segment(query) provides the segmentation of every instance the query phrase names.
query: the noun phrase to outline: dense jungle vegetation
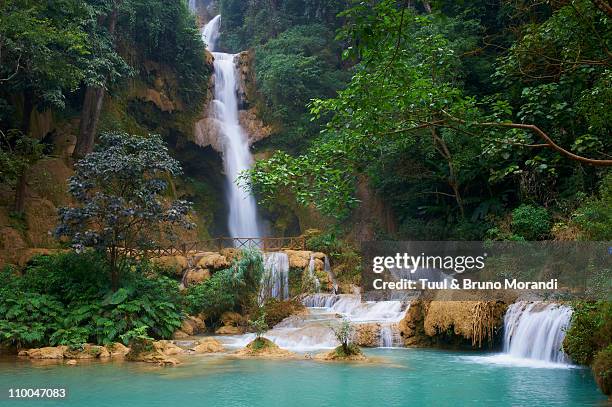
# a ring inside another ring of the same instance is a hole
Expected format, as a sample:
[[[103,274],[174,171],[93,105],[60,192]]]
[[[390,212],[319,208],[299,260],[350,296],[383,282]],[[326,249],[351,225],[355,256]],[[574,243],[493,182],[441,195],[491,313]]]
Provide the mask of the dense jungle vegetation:
[[[342,225],[350,225],[351,211],[360,205],[355,193],[358,177],[364,176],[392,210],[396,223],[395,231],[380,229],[379,237],[414,239],[606,239],[610,237],[611,208],[610,107],[612,100],[610,60],[610,8],[601,2],[584,0],[539,2],[522,1],[408,2],[385,1],[353,3],[339,14],[342,22],[335,39],[342,48],[342,66],[352,77],[335,98],[320,96],[308,104],[313,123],[323,123],[321,134],[303,132],[305,147],[296,152],[288,148],[257,164],[251,178],[255,190],[265,200],[272,200],[289,190],[300,205],[313,206]],[[234,7],[234,20],[243,21],[244,27],[232,29],[234,42],[245,36],[251,39],[261,38],[272,24],[252,24],[260,8]],[[268,50],[295,30],[291,28],[264,44],[260,70],[264,71],[262,90],[270,63]],[[300,95],[298,78],[278,85],[277,91]],[[291,10],[290,2],[283,2],[278,14]],[[264,31],[245,35],[246,26]],[[277,99],[267,94],[267,102],[274,107]],[[291,140],[291,129],[281,135]],[[328,2],[328,10],[337,2]],[[323,13],[316,20],[326,20]]]
[[[270,212],[300,212],[300,218],[320,217],[319,231],[309,234],[308,249],[328,252],[341,286],[358,282],[360,261],[355,238],[350,236],[360,207],[370,208],[357,191],[364,184],[391,214],[389,223],[368,212],[366,221],[375,227],[374,239],[437,240],[610,240],[612,225],[612,54],[611,5],[602,0],[466,0],[462,1],[354,0],[201,0],[197,7],[222,16],[220,47],[229,52],[252,51],[255,83],[249,93],[262,121],[273,129],[272,135],[253,146],[262,158],[242,180]],[[170,338],[187,314],[201,314],[214,325],[225,310],[248,314],[271,325],[285,315],[256,307],[257,286],[261,278],[261,254],[247,251],[202,283],[179,292],[178,277],[164,267],[126,256],[119,248],[147,249],[156,245],[169,224],[190,230],[195,217],[207,220],[224,201],[212,184],[186,176],[180,169],[191,167],[201,174],[219,167],[220,156],[202,156],[190,140],[195,122],[208,101],[211,69],[199,31],[202,15],[193,15],[185,0],[6,0],[0,3],[0,174],[2,203],[0,249],[10,251],[14,230],[28,234],[29,169],[50,158],[60,160],[69,174],[61,179],[63,198],[53,203],[60,210],[53,248],[62,251],[5,268],[0,274],[0,341],[15,346],[124,342],[141,337]],[[599,361],[609,369],[609,304],[580,304],[576,326],[595,327],[596,336],[583,337],[576,327],[566,343],[579,363]],[[56,141],[69,136],[77,137],[69,157],[57,153]],[[213,234],[201,227],[198,237]]]

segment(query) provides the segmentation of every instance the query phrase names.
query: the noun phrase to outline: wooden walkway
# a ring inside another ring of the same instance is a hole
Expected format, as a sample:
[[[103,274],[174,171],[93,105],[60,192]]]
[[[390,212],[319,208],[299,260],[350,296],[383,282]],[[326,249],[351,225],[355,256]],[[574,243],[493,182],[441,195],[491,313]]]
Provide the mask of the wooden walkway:
[[[285,250],[306,250],[306,242],[303,236],[297,237],[286,237],[238,238],[222,237],[206,240],[190,242],[185,242],[166,247],[159,247],[146,250],[140,250],[136,255],[143,255],[146,257],[179,256],[187,256],[198,252],[215,251],[219,251],[226,248],[236,248],[240,249],[257,247],[266,252]]]

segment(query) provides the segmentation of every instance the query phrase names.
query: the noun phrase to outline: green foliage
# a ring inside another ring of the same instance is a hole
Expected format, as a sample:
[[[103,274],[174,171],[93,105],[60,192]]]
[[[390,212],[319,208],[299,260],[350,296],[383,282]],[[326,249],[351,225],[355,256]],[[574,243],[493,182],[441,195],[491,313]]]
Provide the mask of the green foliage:
[[[352,342],[355,330],[347,318],[343,318],[341,323],[337,326],[332,324],[330,327],[335,337],[340,344],[340,345],[336,350],[337,356],[348,356],[361,353],[358,346],[354,345]],[[339,350],[343,353],[338,354]],[[357,353],[353,353],[357,351]]]
[[[157,338],[170,338],[173,332],[180,327],[182,316],[177,282],[164,277],[154,276],[144,263],[133,266],[142,270],[129,273],[124,280],[124,285],[115,292],[111,291],[105,273],[109,269],[96,253],[88,252],[83,254],[67,253],[36,258],[31,266],[24,270],[23,277],[16,277],[12,271],[6,270],[0,274],[0,322],[1,342],[11,342],[19,346],[62,345],[77,347],[86,342],[106,344],[122,339],[126,345],[135,335],[144,334]],[[152,278],[143,277],[148,273]]]
[[[578,302],[573,305],[574,310],[570,327],[567,332],[563,344],[563,350],[569,355],[571,359],[577,363],[587,365],[592,363],[597,353],[601,350],[609,347],[612,337],[612,304],[608,301],[600,301],[598,302]]]
[[[63,108],[65,92],[73,92],[88,75],[86,60],[91,51],[85,27],[88,19],[86,6],[83,2],[72,0],[65,0],[58,2],[10,0],[0,4],[0,47],[2,51],[0,62],[0,74],[2,90],[19,91],[25,92],[34,104],[39,102]]]
[[[185,307],[188,313],[194,315],[202,312],[209,318],[216,319],[224,312],[239,309],[246,310],[252,308],[256,301],[263,272],[263,261],[259,250],[244,250],[241,255],[230,268],[215,272],[211,278],[199,284],[188,288],[184,301]]]
[[[255,320],[249,320],[248,323],[249,329],[256,334],[257,339],[261,337],[269,328],[269,327],[266,321],[266,313],[262,312],[259,317]]]
[[[509,122],[535,124],[565,149],[592,158],[605,159],[611,143],[608,115],[609,83],[609,18],[587,0],[561,4],[551,3],[537,7],[509,5],[493,6],[477,1],[457,3],[434,3],[432,13],[421,13],[419,8],[404,7],[393,0],[368,3],[362,1],[343,11],[344,24],[337,37],[345,44],[344,60],[355,64],[351,81],[335,98],[313,100],[310,107],[313,119],[328,122],[320,137],[293,156],[283,151],[257,163],[250,175],[250,186],[265,202],[290,193],[301,206],[312,207],[342,222],[347,220],[356,204],[357,180],[365,179],[392,208],[400,228],[398,237],[477,240],[484,238],[488,230],[493,238],[507,238],[505,231],[497,233],[495,222],[523,203],[549,209],[548,215],[536,210],[533,225],[520,225],[521,233],[509,233],[510,238],[542,239],[548,237],[551,217],[570,215],[571,197],[580,191],[590,194],[603,173],[568,159],[543,145],[537,135],[523,129],[502,127]],[[596,208],[583,208],[600,219],[592,223],[592,236],[600,236],[606,226],[604,204]]]
[[[182,173],[179,163],[169,155],[168,150],[160,136],[152,135],[146,138],[122,133],[106,133],[101,136],[97,149],[75,164],[75,175],[69,179],[69,191],[78,206],[61,208],[59,212],[60,222],[55,232],[58,237],[67,236],[78,251],[86,247],[91,247],[103,253],[108,253],[113,290],[117,288],[119,273],[124,272],[128,257],[124,249],[139,249],[150,248],[158,244],[160,234],[170,239],[174,237],[172,226],[190,228],[194,226],[187,218],[191,204],[181,200],[170,202],[162,196],[168,188],[168,178]]]
[[[275,298],[268,298],[262,307],[257,307],[256,312],[250,312],[260,320],[263,314],[264,321],[267,327],[273,327],[279,323],[284,319],[304,309],[304,307],[300,301],[296,300],[288,300],[282,301]]]
[[[511,224],[513,232],[523,237],[527,240],[540,240],[547,237],[550,231],[551,225],[550,216],[545,208],[524,204],[513,210]]]
[[[24,135],[20,131],[14,130],[9,130],[6,134],[0,130],[0,181],[7,184],[14,184],[17,179],[24,173],[31,164],[43,157],[44,153],[44,146],[40,141]]]
[[[195,110],[199,109],[206,93],[210,71],[205,62],[204,53],[204,45],[202,41],[192,14],[188,9],[186,1],[180,1],[170,2],[162,0],[133,0],[124,4],[118,23],[121,35],[125,41],[129,41],[139,53],[139,60],[144,65],[146,61],[155,61],[170,67],[177,73],[178,90],[185,105]]]
[[[592,368],[595,379],[602,392],[608,396],[612,394],[612,343],[596,354],[593,363]]]
[[[289,29],[256,49],[255,68],[259,91],[264,99],[266,111],[270,113],[267,119],[284,127],[282,143],[274,142],[294,151],[307,144],[306,134],[316,134],[319,125],[311,121],[307,115],[306,107],[312,98],[331,97],[343,85],[345,74],[339,68],[339,51],[333,41],[333,36],[329,29],[319,24],[296,26]]]
[[[573,214],[573,221],[579,225],[584,234],[584,238],[591,240],[602,240],[600,241],[610,240],[612,233],[612,173],[609,172],[602,180],[600,190],[599,197],[592,197],[582,204]]]

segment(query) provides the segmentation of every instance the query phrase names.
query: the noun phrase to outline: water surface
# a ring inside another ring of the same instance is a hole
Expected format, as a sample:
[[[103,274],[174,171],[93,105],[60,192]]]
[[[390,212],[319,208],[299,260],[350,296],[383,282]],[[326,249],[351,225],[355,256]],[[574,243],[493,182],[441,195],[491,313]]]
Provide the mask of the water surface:
[[[466,405],[491,406],[606,406],[606,398],[598,391],[590,370],[579,368],[538,368],[484,363],[470,354],[426,349],[373,349],[367,351],[368,355],[377,359],[379,363],[367,364],[324,362],[308,360],[241,360],[220,356],[203,355],[186,357],[180,366],[162,368],[142,363],[118,362],[84,362],[76,366],[52,364],[41,365],[25,361],[5,360],[0,363],[0,388],[3,392],[0,405],[33,406],[119,406],[144,407],[165,406],[349,406],[353,407],[388,406],[459,406]],[[33,401],[21,400],[6,404],[6,391],[9,386],[30,387],[66,387],[70,397],[61,401]]]

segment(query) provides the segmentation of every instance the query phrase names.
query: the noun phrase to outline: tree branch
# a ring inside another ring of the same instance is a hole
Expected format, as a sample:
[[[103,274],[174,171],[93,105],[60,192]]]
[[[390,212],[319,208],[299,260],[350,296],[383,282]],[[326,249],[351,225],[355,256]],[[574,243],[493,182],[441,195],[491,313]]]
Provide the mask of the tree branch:
[[[487,127],[500,127],[513,128],[531,131],[546,142],[543,146],[550,148],[571,159],[577,161],[591,165],[598,166],[612,166],[612,160],[601,160],[584,157],[573,153],[556,144],[546,133],[537,126],[530,124],[526,124],[507,122],[479,122],[469,123],[464,120],[454,117],[443,110],[444,114],[451,120],[464,124]]]

